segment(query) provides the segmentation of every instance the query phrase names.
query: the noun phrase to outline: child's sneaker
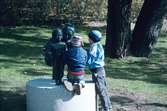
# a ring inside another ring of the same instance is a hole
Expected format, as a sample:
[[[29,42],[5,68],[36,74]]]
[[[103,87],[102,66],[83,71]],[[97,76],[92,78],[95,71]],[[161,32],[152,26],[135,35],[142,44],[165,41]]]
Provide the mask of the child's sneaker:
[[[85,81],[81,80],[79,83],[81,86],[81,88],[85,88]]]
[[[81,93],[82,85],[78,83],[74,83],[74,93],[78,95],[82,94]]]
[[[73,91],[74,90],[73,87],[72,83],[70,81],[66,80],[63,81],[65,88],[69,91]]]

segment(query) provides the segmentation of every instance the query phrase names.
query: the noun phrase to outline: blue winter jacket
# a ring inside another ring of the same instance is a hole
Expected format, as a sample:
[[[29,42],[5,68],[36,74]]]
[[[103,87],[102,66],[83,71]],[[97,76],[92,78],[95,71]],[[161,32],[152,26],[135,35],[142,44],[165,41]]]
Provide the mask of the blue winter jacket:
[[[103,46],[99,43],[101,42],[99,42],[91,44],[88,52],[88,57],[87,64],[89,68],[90,69],[94,69],[103,67],[105,65],[104,62],[104,51]]]
[[[86,66],[87,58],[87,54],[86,50],[85,50],[81,47],[71,47],[67,50],[69,51],[66,51],[64,58],[65,65],[66,63],[68,67],[68,68],[70,71],[75,72],[84,71],[84,70]]]

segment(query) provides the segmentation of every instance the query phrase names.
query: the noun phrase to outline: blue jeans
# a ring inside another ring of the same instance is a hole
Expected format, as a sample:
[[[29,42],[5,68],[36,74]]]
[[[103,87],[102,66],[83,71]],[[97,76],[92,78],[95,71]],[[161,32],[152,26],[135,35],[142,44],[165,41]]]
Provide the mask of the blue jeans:
[[[84,84],[84,75],[78,76],[74,76],[69,74],[67,75],[68,81],[70,81],[72,83],[79,83]]]
[[[105,76],[105,72],[104,68],[99,68],[101,69],[97,70],[97,72],[93,72],[92,78],[95,83],[96,93],[98,94],[102,104],[103,110],[106,111],[110,109],[111,108],[111,104],[110,99],[108,95],[108,91],[107,90]]]

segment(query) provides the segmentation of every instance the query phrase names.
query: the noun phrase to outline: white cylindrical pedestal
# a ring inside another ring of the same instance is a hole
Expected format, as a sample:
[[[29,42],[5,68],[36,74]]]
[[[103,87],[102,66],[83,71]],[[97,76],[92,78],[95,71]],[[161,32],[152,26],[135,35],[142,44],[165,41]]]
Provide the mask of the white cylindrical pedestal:
[[[95,91],[95,87],[94,83],[90,83],[90,82],[85,84],[85,88],[82,89],[81,94],[82,95],[74,95],[70,92],[65,89],[63,85],[56,86],[53,80],[49,79],[34,79],[36,80],[32,80],[28,81],[26,86],[27,92],[27,111],[94,111],[96,110]]]

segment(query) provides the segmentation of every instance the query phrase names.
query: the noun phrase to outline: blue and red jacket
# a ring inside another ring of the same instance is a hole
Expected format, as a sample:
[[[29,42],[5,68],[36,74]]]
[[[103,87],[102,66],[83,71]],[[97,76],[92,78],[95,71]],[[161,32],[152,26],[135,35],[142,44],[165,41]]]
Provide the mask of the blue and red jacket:
[[[87,51],[85,50],[81,47],[73,47],[75,46],[71,47],[68,49],[69,50],[65,52],[64,61],[65,65],[66,63],[68,67],[68,71],[73,75],[80,76],[80,75],[84,75],[84,70],[86,66],[87,58]]]

